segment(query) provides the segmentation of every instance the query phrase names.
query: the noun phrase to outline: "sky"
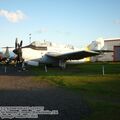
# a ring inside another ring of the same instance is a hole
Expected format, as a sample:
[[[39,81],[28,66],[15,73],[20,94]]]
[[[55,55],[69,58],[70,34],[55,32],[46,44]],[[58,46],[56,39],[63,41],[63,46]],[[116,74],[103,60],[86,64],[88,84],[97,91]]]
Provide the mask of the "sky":
[[[26,45],[30,43],[30,36],[31,38],[31,42],[37,40],[46,40],[57,43],[58,44],[71,44],[77,47],[82,47],[97,39],[98,38],[120,38],[120,0],[0,0],[0,47],[5,46],[14,46],[14,44],[16,37],[17,37],[19,41],[23,39],[23,45]]]

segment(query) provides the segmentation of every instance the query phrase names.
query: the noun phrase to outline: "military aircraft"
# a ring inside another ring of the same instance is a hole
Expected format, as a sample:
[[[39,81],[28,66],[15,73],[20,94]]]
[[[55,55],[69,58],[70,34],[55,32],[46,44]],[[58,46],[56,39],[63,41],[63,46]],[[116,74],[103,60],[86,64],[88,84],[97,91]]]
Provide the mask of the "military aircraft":
[[[65,46],[66,45],[60,45],[56,44],[46,41],[45,40],[41,42],[39,41],[35,41],[30,44],[26,46],[22,46],[22,40],[19,44],[17,38],[15,44],[15,49],[12,51],[17,55],[17,59],[18,63],[25,61],[23,62],[31,65],[38,66],[40,64],[48,65],[49,64],[61,67],[61,68],[65,68],[66,66],[66,62],[69,61],[80,60],[89,57],[98,55],[102,53],[102,51],[105,52],[105,50],[82,50],[69,45]],[[109,50],[108,52],[110,52]]]
[[[17,57],[16,56],[13,52],[13,47],[7,47],[9,46],[5,47],[2,47],[0,50],[0,62],[4,63],[4,64],[8,63],[7,64],[13,61],[15,61],[13,60]],[[9,49],[10,49],[10,50],[9,51]]]

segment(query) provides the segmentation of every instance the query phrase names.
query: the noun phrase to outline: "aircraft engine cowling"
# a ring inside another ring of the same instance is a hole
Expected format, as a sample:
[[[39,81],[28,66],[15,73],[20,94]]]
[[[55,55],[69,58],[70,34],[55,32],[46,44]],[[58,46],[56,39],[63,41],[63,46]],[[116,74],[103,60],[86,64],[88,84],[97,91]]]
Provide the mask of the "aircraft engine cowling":
[[[48,56],[47,55],[43,56],[40,60],[40,63],[49,64],[58,64],[59,62],[59,60]]]

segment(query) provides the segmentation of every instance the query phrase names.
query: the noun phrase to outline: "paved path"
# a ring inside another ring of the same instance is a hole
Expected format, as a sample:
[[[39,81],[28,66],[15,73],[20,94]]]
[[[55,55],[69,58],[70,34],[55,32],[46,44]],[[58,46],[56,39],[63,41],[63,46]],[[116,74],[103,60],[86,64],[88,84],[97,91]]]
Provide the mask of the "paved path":
[[[84,117],[88,116],[90,114],[90,110],[85,101],[84,101],[79,93],[76,93],[67,89],[60,88],[52,86],[45,82],[39,82],[39,83],[32,80],[34,78],[33,75],[32,76],[28,70],[28,72],[18,73],[12,69],[13,70],[8,71],[8,73],[3,73],[2,68],[0,71],[0,105],[3,106],[43,106],[48,110],[58,110],[59,114],[57,115],[40,115],[38,119],[41,120],[80,120]]]

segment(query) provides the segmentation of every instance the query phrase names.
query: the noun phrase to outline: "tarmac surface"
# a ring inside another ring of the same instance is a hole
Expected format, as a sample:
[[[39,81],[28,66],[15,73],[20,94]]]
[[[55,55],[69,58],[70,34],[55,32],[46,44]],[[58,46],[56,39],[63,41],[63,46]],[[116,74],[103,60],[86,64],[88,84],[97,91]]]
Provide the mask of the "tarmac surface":
[[[88,115],[92,112],[91,111],[86,102],[85,102],[80,94],[64,88],[60,88],[55,86],[50,85],[49,83],[43,82],[36,82],[32,79],[34,79],[34,74],[29,71],[31,70],[18,72],[14,67],[7,67],[7,70],[4,66],[0,66],[0,106],[30,106],[28,107],[35,106],[42,106],[46,109],[44,110],[51,110],[49,111],[56,110],[58,111],[58,114],[54,115],[39,115],[38,118],[30,118],[30,120],[80,120],[85,117],[90,116]]]

